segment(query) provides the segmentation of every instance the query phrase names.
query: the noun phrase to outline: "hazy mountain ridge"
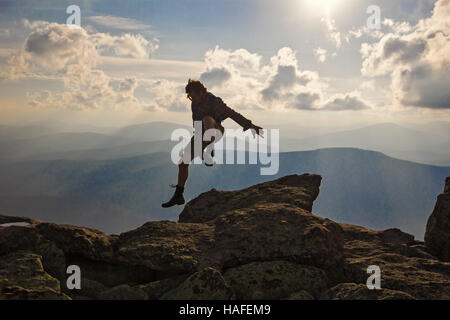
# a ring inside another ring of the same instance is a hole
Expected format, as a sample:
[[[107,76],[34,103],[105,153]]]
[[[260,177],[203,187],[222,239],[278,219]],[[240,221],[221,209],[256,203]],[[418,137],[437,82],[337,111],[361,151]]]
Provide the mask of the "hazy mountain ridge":
[[[400,126],[392,123],[384,123],[353,130],[340,131],[324,135],[315,136],[302,139],[283,139],[280,148],[281,152],[312,150],[320,148],[326,148],[347,147],[378,151],[393,157],[423,163],[437,165],[449,166],[450,134],[450,125],[448,125],[449,130],[447,136],[443,135],[443,129],[439,130],[440,134],[436,132],[430,133]],[[445,128],[444,124],[440,125]]]
[[[231,190],[240,188],[297,172],[313,172],[321,175],[326,182],[315,205],[315,213],[341,222],[358,224],[377,229],[399,227],[414,234],[419,238],[423,238],[425,219],[432,209],[436,194],[441,190],[443,179],[450,174],[450,168],[424,165],[390,158],[380,153],[356,149],[342,148],[280,154],[280,172],[275,176],[260,176],[260,165],[216,165],[211,168],[202,165],[192,165],[184,196],[189,199],[212,188]],[[176,183],[177,167],[171,162],[169,153],[155,153],[146,155],[111,160],[93,161],[34,161],[0,165],[0,212],[12,215],[20,214],[55,222],[86,225],[110,232],[119,232],[136,227],[145,221],[163,219],[176,219],[179,208],[162,209],[159,205],[171,196],[173,189],[169,188],[169,183]]]
[[[45,160],[61,159],[76,160],[101,160],[139,155],[170,150],[176,143],[169,140],[174,129],[183,128],[191,132],[193,127],[167,122],[151,122],[116,128],[99,128],[99,132],[54,132],[25,138],[19,134],[21,130],[29,133],[38,130],[33,126],[29,128],[23,127],[19,130],[15,129],[17,137],[6,134],[2,135],[2,129],[0,125],[0,161]],[[280,130],[280,152],[301,151],[312,150],[324,148],[357,148],[382,152],[392,157],[432,165],[450,166],[450,124],[443,122],[437,122],[435,129],[431,124],[409,128],[390,123],[384,123],[352,130],[340,131],[323,135],[314,134],[315,130],[311,130],[307,138],[294,138],[291,129]],[[231,146],[232,142],[228,139],[226,145]],[[45,130],[57,130],[50,127]],[[89,126],[83,126],[80,128],[89,128]],[[64,128],[60,123],[59,128]],[[39,129],[44,130],[45,126]]]

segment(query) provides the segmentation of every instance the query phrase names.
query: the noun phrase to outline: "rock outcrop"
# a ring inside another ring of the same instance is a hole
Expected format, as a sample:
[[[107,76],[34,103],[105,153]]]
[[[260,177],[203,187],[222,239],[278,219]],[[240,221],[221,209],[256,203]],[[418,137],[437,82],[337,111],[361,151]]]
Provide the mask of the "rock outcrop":
[[[450,177],[447,177],[445,184],[444,191],[442,194],[438,195],[437,202],[427,224],[425,236],[425,242],[428,252],[445,261],[450,261]]]
[[[108,235],[100,231],[87,228],[43,222],[22,217],[0,216],[0,299],[296,299],[450,299],[450,263],[438,259],[437,254],[412,236],[397,229],[377,231],[351,225],[341,224],[316,216],[312,212],[313,203],[319,193],[321,176],[306,174],[288,176],[236,191],[223,191],[212,189],[189,202],[179,216],[179,221],[151,221],[134,230],[117,235]],[[66,267],[77,264],[81,270],[81,289],[68,290]],[[381,290],[369,290],[366,285],[368,276],[367,267],[377,264],[381,271]]]

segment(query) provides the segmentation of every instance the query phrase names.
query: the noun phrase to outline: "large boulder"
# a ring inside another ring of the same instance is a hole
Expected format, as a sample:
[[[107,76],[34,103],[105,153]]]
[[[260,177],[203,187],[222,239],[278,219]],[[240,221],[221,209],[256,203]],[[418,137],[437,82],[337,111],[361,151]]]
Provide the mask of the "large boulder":
[[[340,264],[342,260],[343,239],[341,229],[338,224],[330,220],[317,217],[311,213],[313,202],[318,197],[321,180],[321,176],[310,174],[291,175],[236,191],[219,191],[214,189],[199,196],[188,203],[180,214],[179,222],[188,223],[202,223],[214,226],[214,248],[208,255],[208,263],[219,268],[227,268],[248,263],[253,261],[274,260],[286,260],[330,269]]]
[[[299,299],[298,294],[301,291],[305,291],[310,295],[318,297],[327,287],[327,277],[324,271],[315,267],[302,265],[286,261],[265,261],[263,262],[254,262],[233,268],[228,269],[224,272],[223,277],[232,288],[236,294],[237,299],[280,299],[290,297]]]
[[[219,271],[211,267],[207,267],[193,274],[189,277],[178,287],[164,294],[161,298],[163,300],[227,300],[234,298],[234,292],[226,282]]]
[[[427,222],[425,237],[425,244],[429,252],[440,259],[446,261],[450,261],[450,177],[447,177],[445,183],[444,192],[437,197],[437,201],[433,211]]]
[[[60,279],[65,273],[65,254],[55,243],[46,239],[36,230],[35,225],[20,226],[12,225],[12,226],[0,228],[0,256],[4,254],[11,253],[21,250],[33,252],[40,255],[45,269],[53,276]],[[0,216],[0,218],[4,218],[6,216]],[[14,216],[11,220],[16,220]]]
[[[182,276],[177,276],[163,279],[155,281],[145,284],[139,286],[147,295],[149,299],[154,300],[158,299],[167,292],[177,287],[186,280],[187,276],[181,275]]]
[[[248,208],[236,209],[218,217],[214,220],[215,232],[215,249],[210,255],[213,261],[220,261],[222,267],[227,268],[255,261],[272,260],[286,260],[327,269],[335,267],[342,262],[343,242],[342,230],[338,224],[329,220],[318,217],[303,209],[284,203],[279,204],[259,204]]]
[[[0,228],[5,227],[11,225],[28,225],[40,223],[40,220],[26,217],[19,217],[3,215],[0,215]]]
[[[41,256],[27,251],[16,251],[1,257],[0,262],[0,300],[5,299],[29,299],[48,300],[61,299],[65,300],[70,298],[61,292],[60,284],[59,280],[51,276],[44,270]]]
[[[186,273],[191,273],[203,268],[203,263],[214,242],[214,227],[206,224],[191,223],[181,224],[171,221],[156,221],[149,222],[138,228],[120,235],[116,248],[115,260],[121,263],[126,264],[140,265],[159,272],[164,277]]]
[[[341,282],[346,283],[354,283],[365,286],[367,280],[370,275],[367,271],[368,267],[374,265],[380,267],[381,277],[381,286],[382,290],[400,291],[417,299],[450,299],[450,263],[440,261],[426,252],[423,242],[411,241],[411,236],[398,230],[376,231],[357,226],[342,224],[345,239],[344,252],[344,277]],[[366,290],[362,290],[360,286],[350,288],[346,286],[344,291],[336,290],[332,298],[371,299],[398,299],[401,295],[394,295],[392,291],[387,295],[376,293],[370,293]]]
[[[276,180],[262,183],[241,190],[233,191],[224,191],[213,189],[200,195],[188,203],[179,215],[179,222],[207,222],[227,212],[243,208],[250,208],[256,204],[273,204],[285,203],[305,210],[311,213],[314,200],[318,197],[321,178],[319,175],[307,174],[301,175],[292,175],[283,177]]]
[[[88,228],[69,225],[61,225],[53,223],[40,223],[35,226],[36,231],[44,238],[55,243],[58,247],[63,249],[66,254],[76,256],[80,256],[87,259],[104,261],[111,260],[113,253],[113,243],[117,240],[117,236],[106,235],[106,234],[98,230]]]

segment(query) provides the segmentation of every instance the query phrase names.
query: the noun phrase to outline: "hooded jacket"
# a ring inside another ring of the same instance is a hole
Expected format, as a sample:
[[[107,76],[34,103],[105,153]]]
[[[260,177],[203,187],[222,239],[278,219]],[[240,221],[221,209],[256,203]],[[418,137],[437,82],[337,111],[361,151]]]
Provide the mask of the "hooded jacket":
[[[191,104],[192,115],[193,121],[202,121],[203,117],[208,115],[212,117],[220,124],[224,119],[230,118],[243,127],[244,131],[248,130],[252,124],[251,120],[248,119],[225,104],[220,97],[217,97],[208,91],[202,96],[202,100],[197,104],[193,102]]]

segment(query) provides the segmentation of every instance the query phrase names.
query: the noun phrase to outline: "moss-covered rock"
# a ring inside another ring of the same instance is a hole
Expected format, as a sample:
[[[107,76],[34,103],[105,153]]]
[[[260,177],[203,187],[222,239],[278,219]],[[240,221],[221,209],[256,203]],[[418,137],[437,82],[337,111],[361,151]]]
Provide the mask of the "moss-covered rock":
[[[46,273],[42,265],[41,256],[27,251],[17,251],[12,253],[2,256],[0,260],[0,299],[69,299],[66,295],[61,292],[60,284],[59,280]]]
[[[163,220],[149,222],[134,230],[117,235],[108,235],[94,229],[50,223],[19,217],[0,216],[0,222],[22,224],[0,226],[0,299],[65,299],[68,295],[76,299],[222,299],[244,298],[249,299],[310,299],[314,298],[339,299],[450,299],[450,262],[444,262],[448,231],[445,222],[448,214],[447,197],[450,187],[448,178],[444,194],[439,196],[435,212],[440,214],[430,217],[430,226],[427,230],[426,244],[397,229],[378,231],[335,222],[318,217],[311,212],[312,205],[319,192],[320,176],[307,174],[288,176],[237,191],[212,190],[189,202],[180,216],[180,222]],[[77,264],[81,269],[82,290],[69,290],[65,288],[67,265]],[[381,292],[368,292],[365,285],[368,277],[367,267],[375,264],[381,268]]]
[[[147,295],[149,299],[154,300],[158,299],[165,293],[179,286],[182,282],[186,280],[187,276],[184,275],[168,278],[163,279],[145,284],[139,286]]]
[[[445,183],[444,192],[438,196],[436,204],[433,211],[428,220],[426,228],[425,239],[426,248],[433,255],[444,261],[450,262],[450,177],[447,177]]]
[[[124,284],[112,288],[105,291],[100,294],[99,298],[103,300],[147,300],[148,297],[144,290],[138,287],[132,287],[126,284]]]
[[[313,204],[319,193],[319,188],[321,181],[321,176],[312,174],[305,174],[301,175],[290,175],[275,180],[262,183],[241,190],[231,191],[225,191],[213,189],[200,195],[188,203],[180,214],[179,218],[179,222],[208,222],[229,211],[252,207],[254,204],[273,204],[284,203],[311,212]]]
[[[88,228],[84,228],[70,225],[61,225],[53,223],[40,223],[35,226],[36,231],[47,240],[52,241],[55,245],[63,250],[68,255],[72,255],[81,256],[93,260],[107,261],[112,260],[114,244],[117,238],[117,236],[106,235],[106,234],[98,230]]]
[[[327,219],[320,218],[305,210],[288,204],[278,203],[276,204],[258,204],[248,208],[232,211],[218,217],[213,221],[215,228],[215,246],[213,254],[222,262],[222,266],[227,268],[255,261],[286,260],[319,267],[326,269],[334,268],[342,262],[343,244],[343,234],[339,225]]]
[[[160,271],[165,276],[176,275],[184,272],[191,273],[201,269],[202,261],[206,259],[206,255],[214,242],[214,227],[204,224],[199,224],[193,223],[181,224],[171,221],[156,221],[149,222],[134,230],[120,235],[117,245],[116,260],[125,263],[129,263],[137,265],[143,265],[154,270]]]
[[[228,284],[227,284],[219,271],[210,267],[208,267],[191,275],[178,287],[164,294],[161,298],[163,300],[217,300],[226,300],[234,298],[234,293]]]
[[[414,300],[414,297],[407,293],[395,290],[385,289],[375,290],[369,290],[366,285],[353,283],[344,283],[336,286],[330,289],[327,295],[324,296],[325,299],[340,300]]]
[[[324,271],[314,267],[302,265],[286,261],[269,261],[265,262],[254,262],[226,270],[222,276],[233,289],[236,294],[237,299],[278,299],[285,298],[298,291],[305,290],[315,296],[319,296],[321,292],[325,290],[327,286],[326,275]]]
[[[296,292],[290,295],[287,299],[288,300],[314,300],[314,297],[308,292],[304,290],[300,290],[302,291]]]

